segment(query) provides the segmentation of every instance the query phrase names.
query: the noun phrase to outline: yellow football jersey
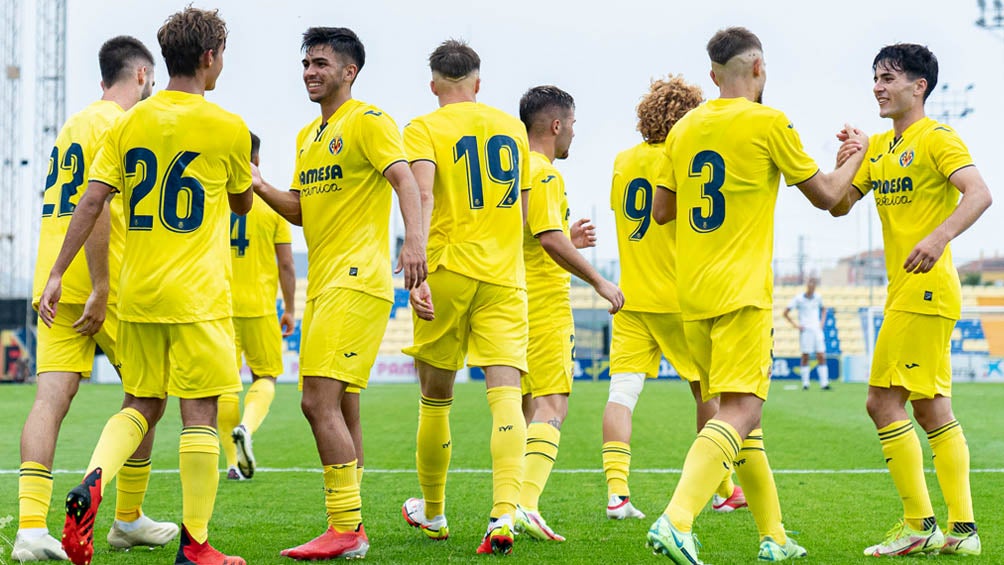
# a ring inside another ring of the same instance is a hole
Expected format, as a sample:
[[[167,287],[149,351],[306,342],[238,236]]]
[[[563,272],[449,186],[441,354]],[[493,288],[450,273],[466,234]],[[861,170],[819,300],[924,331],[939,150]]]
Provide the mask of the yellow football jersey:
[[[114,101],[100,100],[91,104],[67,120],[58,135],[51,153],[44,191],[39,243],[34,280],[33,301],[37,304],[47,281],[49,273],[61,248],[73,212],[86,187],[89,169],[109,129],[125,111]],[[72,304],[85,304],[92,287],[84,251],[80,250],[64,274],[61,302]],[[121,202],[114,198],[111,204],[111,232],[109,246],[109,303],[115,303],[118,283],[117,279],[124,242],[124,227]]]
[[[255,317],[275,314],[278,285],[278,268],[275,248],[276,244],[290,244],[292,240],[288,222],[271,209],[261,198],[255,195],[251,211],[243,217],[231,212],[230,225],[230,241],[233,270],[232,294],[235,317]]]
[[[960,192],[948,179],[955,171],[974,164],[966,146],[954,130],[930,118],[923,118],[907,128],[898,139],[893,130],[871,136],[867,157],[852,183],[863,193],[873,192],[882,224],[886,266],[889,283],[886,309],[941,316],[958,320],[961,314],[961,287],[958,273],[954,265],[950,245],[946,245],[944,252],[931,271],[923,274],[907,273],[903,266],[914,247],[946,219],[958,205]]]
[[[374,106],[354,99],[345,102],[325,123],[320,116],[300,131],[297,140],[298,149],[292,188],[300,193],[304,234],[308,250],[308,278],[307,299],[312,299],[326,289],[335,287],[353,289],[383,299],[393,301],[389,232],[393,188],[382,173],[395,162],[406,162],[399,129],[391,117]]]
[[[541,153],[531,152],[529,157],[531,186],[528,196],[528,211],[523,240],[523,253],[525,264],[529,320],[532,325],[545,325],[549,321],[565,325],[570,305],[570,286],[571,274],[556,263],[544,249],[537,236],[546,231],[561,231],[565,236],[569,237],[569,218],[570,212],[563,179],[557,168]]]
[[[230,317],[233,311],[230,288],[231,268],[228,247],[229,207],[226,193],[241,193],[250,188],[250,132],[242,119],[198,95],[165,89],[136,105],[114,124],[98,154],[88,179],[109,185],[120,193],[125,213],[126,235],[119,285],[119,318],[124,321],[155,323],[190,323]]]
[[[818,166],[804,151],[799,135],[782,112],[744,98],[710,100],[691,111],[672,128],[666,140],[666,161],[660,185],[677,192],[677,277],[681,311],[684,321],[711,318],[746,307],[771,308],[773,291],[772,262],[774,235],[774,212],[781,173],[788,185],[803,183],[818,172]]]
[[[523,224],[520,191],[530,186],[529,149],[525,128],[519,120],[495,108],[480,103],[465,102],[446,105],[429,114],[414,119],[404,129],[405,146],[410,162],[425,160],[435,163],[434,202],[427,252],[430,273],[440,266],[452,271],[479,280],[505,286],[525,288],[525,270],[522,253]]]
[[[618,154],[615,159],[610,204],[614,213],[620,261],[620,287],[625,296],[625,310],[658,313],[680,313],[676,277],[676,221],[660,226],[652,220],[651,211],[655,190],[666,159],[664,143],[652,144],[643,142]]]

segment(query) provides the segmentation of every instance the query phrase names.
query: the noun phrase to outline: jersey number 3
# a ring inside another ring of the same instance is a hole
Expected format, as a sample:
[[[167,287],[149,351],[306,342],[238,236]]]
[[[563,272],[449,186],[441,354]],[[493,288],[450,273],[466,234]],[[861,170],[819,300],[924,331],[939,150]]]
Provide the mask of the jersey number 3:
[[[708,233],[717,230],[724,223],[726,212],[726,202],[725,197],[721,190],[725,180],[726,169],[724,160],[719,153],[707,149],[698,153],[694,158],[691,164],[689,176],[693,178],[704,178],[706,169],[711,174],[701,186],[701,197],[703,201],[703,205],[691,208],[690,225],[698,233]]]
[[[159,197],[159,218],[162,225],[172,232],[185,233],[194,231],[200,227],[203,221],[205,194],[203,186],[196,178],[184,175],[185,170],[192,161],[200,155],[196,152],[182,151],[174,156],[162,181]],[[153,227],[153,215],[137,214],[136,210],[142,200],[148,196],[158,182],[158,162],[155,154],[147,148],[137,147],[129,150],[125,156],[125,173],[127,177],[140,177],[132,190],[129,201],[128,230],[150,231]]]

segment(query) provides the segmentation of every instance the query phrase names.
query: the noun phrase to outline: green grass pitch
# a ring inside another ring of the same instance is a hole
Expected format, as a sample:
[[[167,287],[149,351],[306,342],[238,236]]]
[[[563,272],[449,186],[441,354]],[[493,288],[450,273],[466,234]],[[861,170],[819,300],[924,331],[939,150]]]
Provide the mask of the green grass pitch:
[[[803,563],[834,564],[870,562],[860,554],[864,546],[879,541],[901,514],[901,505],[887,472],[848,472],[885,468],[874,428],[864,411],[865,386],[838,383],[832,392],[789,390],[779,381],[773,387],[764,415],[765,439],[780,495],[786,525],[810,554]],[[645,530],[668,502],[694,434],[694,407],[687,388],[679,382],[649,382],[636,410],[633,442],[632,500],[649,518],[624,522],[607,521],[604,514],[606,492],[600,457],[601,417],[607,394],[607,383],[584,382],[575,384],[557,463],[541,501],[541,510],[551,526],[569,540],[560,544],[518,540],[509,561],[532,563],[669,563],[645,548]],[[421,494],[413,471],[418,389],[416,385],[375,385],[363,393],[366,474],[363,482],[364,520],[372,546],[366,560],[377,563],[486,562],[499,558],[475,555],[490,507],[489,415],[482,382],[458,385],[452,415],[454,454],[446,498],[451,538],[435,543],[405,524],[399,512],[404,499]],[[270,415],[255,437],[255,453],[263,470],[250,482],[234,483],[221,479],[209,540],[220,550],[245,557],[250,564],[291,563],[277,552],[315,537],[326,528],[319,464],[310,431],[299,409],[296,387],[280,385]],[[983,557],[963,559],[967,563],[1004,563],[1004,513],[999,505],[1004,493],[1003,386],[961,384],[955,390],[956,415],[965,428],[971,451],[975,509],[984,545]],[[116,386],[82,386],[62,429],[55,458],[55,469],[83,470],[106,419],[119,408],[122,393]],[[179,423],[177,402],[172,400],[157,432],[153,474],[144,510],[155,519],[181,521],[181,504],[177,454]],[[716,565],[755,562],[758,538],[751,514],[745,510],[721,516],[707,510],[698,518],[695,530],[703,544],[701,558]],[[33,399],[34,386],[0,386],[0,520],[17,514],[17,476],[19,431]],[[113,516],[115,489],[110,486],[98,518],[95,564],[169,563],[177,545],[157,550],[112,551],[104,540]],[[49,529],[57,538],[63,524],[62,497],[81,477],[76,473],[58,473],[56,477]],[[921,436],[934,508],[943,527],[947,512],[935,478],[926,440]],[[16,519],[0,528],[0,564],[8,563],[16,525]],[[938,562],[961,560],[939,555]]]

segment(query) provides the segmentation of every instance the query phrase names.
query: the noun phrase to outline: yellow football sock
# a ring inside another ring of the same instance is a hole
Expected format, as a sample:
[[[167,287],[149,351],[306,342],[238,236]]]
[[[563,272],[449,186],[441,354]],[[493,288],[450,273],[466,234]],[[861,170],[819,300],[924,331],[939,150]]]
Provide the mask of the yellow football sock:
[[[446,480],[452,454],[452,445],[449,415],[453,399],[433,399],[421,395],[419,409],[419,419],[417,435],[416,465],[419,482],[425,503],[426,517],[430,519],[444,513]]]
[[[270,407],[275,395],[275,384],[273,380],[269,378],[259,378],[251,384],[244,398],[244,414],[240,423],[244,425],[247,430],[254,434],[258,429],[268,414]]]
[[[924,475],[921,446],[913,426],[909,420],[900,420],[878,430],[884,456],[891,475],[904,507],[904,516],[908,526],[916,530],[923,530],[923,519],[934,515]]]
[[[520,495],[520,504],[525,510],[538,511],[539,498],[545,487],[558,453],[560,438],[560,431],[550,424],[542,422],[532,422],[526,430],[526,444],[524,460],[524,473]]]
[[[234,393],[223,393],[218,398],[217,429],[222,431],[220,438],[222,450],[224,454],[227,468],[237,466],[237,450],[235,442],[232,438],[231,433],[240,423],[240,404],[238,394]]]
[[[111,417],[107,422],[98,441],[86,471],[85,476],[99,466],[102,470],[101,489],[102,495],[106,487],[117,474],[122,466],[135,451],[138,447],[147,433],[148,427],[147,421],[140,412],[132,408],[125,408]]]
[[[732,465],[739,451],[741,439],[739,435],[731,425],[721,420],[713,419],[708,421],[695,440],[687,454],[680,480],[664,513],[678,530],[685,533],[691,531],[694,519],[714,493],[723,476],[732,472]]]
[[[725,478],[719,485],[716,494],[722,498],[727,499],[732,495],[734,491],[735,485],[733,481],[732,475],[730,472]]]
[[[179,467],[183,498],[183,523],[194,542],[203,543],[208,537],[208,524],[213,512],[219,479],[218,462],[220,447],[219,437],[215,429],[208,426],[187,426],[182,429],[180,437],[179,454]]]
[[[514,518],[515,508],[519,497],[524,468],[523,463],[526,438],[526,425],[522,410],[522,400],[520,387],[502,387],[487,389],[487,396],[492,418],[492,429],[490,445],[493,464],[493,506],[490,516],[497,518],[507,514]]]
[[[342,533],[354,531],[362,521],[361,514],[361,498],[357,475],[356,459],[345,464],[327,465],[323,467],[323,476],[325,491],[325,503],[328,524],[337,532]]]
[[[631,452],[629,444],[610,440],[602,445],[602,453],[603,467],[608,489],[608,498],[611,496],[630,497],[628,482],[631,458]]]
[[[47,528],[46,520],[53,489],[53,479],[51,471],[43,465],[36,462],[26,461],[21,464],[19,475],[18,489],[19,507],[19,529]]]
[[[744,487],[744,493],[750,510],[753,515],[761,539],[770,535],[779,545],[784,545],[787,539],[783,525],[781,511],[775,481],[765,452],[762,429],[758,428],[751,431],[742,445],[735,463],[736,474]]]
[[[949,527],[956,523],[966,523],[975,522],[970,485],[970,455],[968,445],[961,427],[957,420],[952,421],[928,433],[928,438],[933,454],[934,464],[940,487],[947,504]]]
[[[116,481],[117,494],[116,503],[116,520],[130,522],[139,519],[142,515],[141,508],[147,491],[151,470],[151,458],[127,460],[119,472]]]

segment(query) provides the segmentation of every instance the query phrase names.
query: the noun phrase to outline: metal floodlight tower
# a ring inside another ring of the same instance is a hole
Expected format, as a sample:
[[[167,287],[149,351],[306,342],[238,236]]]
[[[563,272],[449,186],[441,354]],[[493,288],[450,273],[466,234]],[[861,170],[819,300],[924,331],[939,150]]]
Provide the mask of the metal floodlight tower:
[[[987,30],[993,33],[1004,40],[1004,1],[1000,0],[993,0],[992,7],[989,11],[986,0],[978,0],[978,6],[980,10],[980,16],[975,22],[976,26]]]
[[[16,269],[19,216],[17,201],[18,184],[17,179],[20,160],[18,156],[18,143],[20,128],[20,91],[21,65],[19,57],[19,41],[20,13],[18,0],[5,0],[0,8],[0,68],[2,87],[0,91],[0,266],[0,297],[12,297],[17,294]]]
[[[950,84],[946,83],[937,87],[932,94],[932,98],[928,105],[928,112],[929,116],[947,124],[966,118],[976,112],[969,100],[975,88],[975,83],[970,83],[961,88],[952,88]]]

